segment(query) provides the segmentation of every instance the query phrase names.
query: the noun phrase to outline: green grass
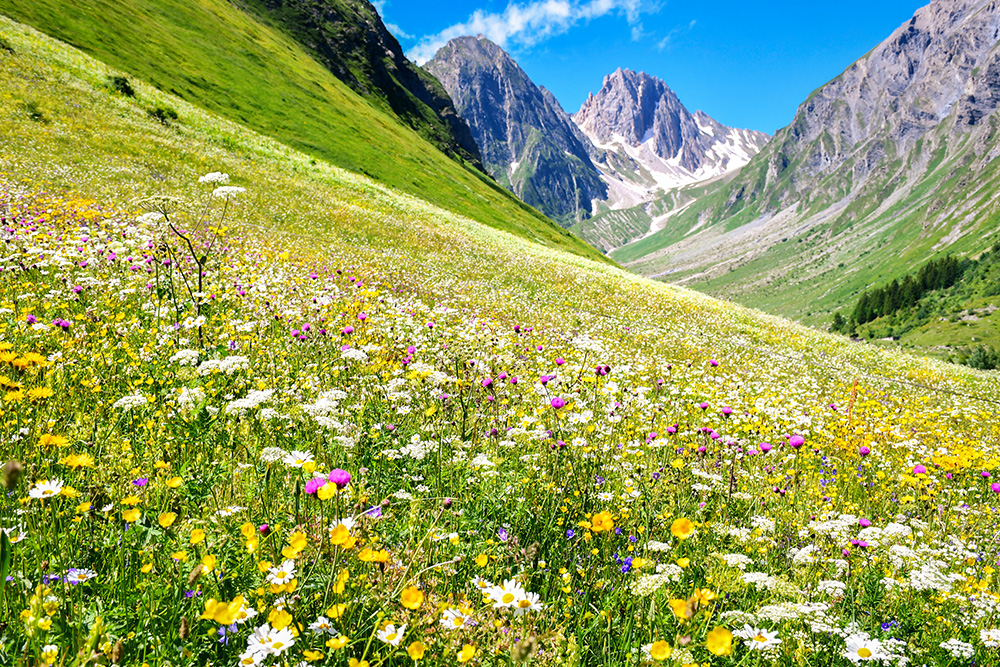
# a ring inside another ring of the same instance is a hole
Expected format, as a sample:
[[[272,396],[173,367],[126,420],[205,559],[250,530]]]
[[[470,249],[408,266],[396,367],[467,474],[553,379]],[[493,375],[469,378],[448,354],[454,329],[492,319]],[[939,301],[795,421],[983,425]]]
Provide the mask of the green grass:
[[[90,0],[68,3],[57,0],[0,0],[0,12],[52,35],[139,79],[310,154],[455,212],[540,243],[599,259],[602,255],[502,189],[486,175],[450,159],[392,115],[374,107],[309,56],[295,41],[223,0],[139,0],[127,2]]]

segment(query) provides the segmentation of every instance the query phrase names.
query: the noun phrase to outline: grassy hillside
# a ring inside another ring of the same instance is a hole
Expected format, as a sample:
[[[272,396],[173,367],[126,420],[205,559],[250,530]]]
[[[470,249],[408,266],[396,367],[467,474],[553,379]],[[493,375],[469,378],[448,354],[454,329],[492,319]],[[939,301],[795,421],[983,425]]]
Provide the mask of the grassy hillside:
[[[138,0],[134,2],[35,0],[0,0],[0,12],[63,40],[154,86],[331,163],[369,176],[392,187],[503,230],[508,230],[540,243],[594,257],[601,255],[502,189],[482,173],[451,160],[387,112],[375,108],[308,55],[297,43],[280,31],[262,23],[225,0]]]
[[[912,303],[903,303],[888,313],[858,325],[853,321],[857,316],[857,305],[841,313],[843,323],[840,329],[844,333],[876,341],[885,345],[893,345],[958,362],[976,364],[991,368],[997,366],[992,352],[1000,349],[1000,330],[996,324],[1000,316],[995,314],[1000,302],[1000,245],[994,245],[992,249],[973,259],[965,259],[959,265],[961,269],[953,284],[941,289],[928,290]],[[978,348],[989,357],[978,360],[972,356]],[[883,290],[872,291],[880,297]]]
[[[0,665],[89,665],[315,664],[327,667],[532,664],[542,666],[850,664],[864,656],[929,665],[995,661],[994,616],[973,611],[993,608],[1000,585],[994,523],[1000,463],[1000,376],[857,344],[498,231],[346,171],[133,80],[134,100],[108,88],[109,67],[36,32],[0,18],[0,459]],[[176,108],[179,122],[161,123],[147,108]]]

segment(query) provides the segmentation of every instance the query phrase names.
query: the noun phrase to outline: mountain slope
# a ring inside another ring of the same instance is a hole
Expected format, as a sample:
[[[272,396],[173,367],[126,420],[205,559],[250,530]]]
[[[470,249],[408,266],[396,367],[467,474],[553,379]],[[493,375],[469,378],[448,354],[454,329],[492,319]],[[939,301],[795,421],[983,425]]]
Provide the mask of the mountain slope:
[[[257,16],[280,27],[302,45],[329,70],[363,96],[383,102],[386,110],[390,110],[426,139],[445,152],[481,166],[481,156],[467,125],[456,112],[451,100],[439,82],[405,58],[398,42],[385,27],[375,8],[365,0],[243,0]]]
[[[0,0],[0,12],[28,23],[188,101],[274,137],[308,153],[459,213],[536,241],[598,258],[600,254],[515,198],[474,167],[450,159],[391,114],[378,109],[348,87],[285,34],[224,0],[203,0],[197,4],[178,0],[140,0],[110,3],[94,0],[65,3],[54,0]]]
[[[454,39],[440,49],[433,59],[424,64],[424,68],[440,80],[454,101],[460,114],[469,123],[488,170],[497,180],[527,203],[540,209],[554,219],[570,223],[591,212],[592,200],[605,198],[607,190],[591,160],[590,148],[551,93],[535,85],[515,61],[499,47],[485,38],[468,36]]]
[[[1000,212],[995,194],[999,186],[996,108],[1000,102],[1000,55],[997,50],[1000,11],[991,0],[939,0],[923,8],[884,41],[832,81],[815,91],[799,108],[793,121],[731,181],[720,184],[667,224],[663,231],[616,251],[613,256],[648,275],[666,275],[761,308],[813,321],[826,321],[832,311],[850,302],[866,285],[903,275],[907,269],[941,253],[975,253],[992,244]]]

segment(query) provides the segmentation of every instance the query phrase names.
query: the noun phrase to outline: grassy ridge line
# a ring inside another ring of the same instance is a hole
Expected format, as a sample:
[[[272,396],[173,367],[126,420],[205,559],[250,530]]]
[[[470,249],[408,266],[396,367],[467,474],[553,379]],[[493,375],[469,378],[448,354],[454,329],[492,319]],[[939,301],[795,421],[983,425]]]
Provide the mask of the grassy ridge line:
[[[195,200],[196,175],[219,168],[238,176],[234,183],[250,186],[248,205],[234,213],[236,222],[269,225],[303,235],[303,241],[324,252],[383,266],[426,294],[444,296],[489,311],[570,329],[600,328],[607,317],[626,315],[633,324],[630,332],[616,332],[654,350],[677,337],[676,330],[696,333],[702,353],[748,346],[798,352],[805,368],[814,357],[879,376],[897,376],[918,382],[997,395],[997,382],[980,374],[913,357],[845,344],[843,340],[685,290],[664,285],[567,253],[542,247],[392,191],[363,177],[313,160],[300,152],[197,109],[145,85],[136,85],[141,104],[176,103],[185,122],[168,128],[150,120],[139,104],[110,92],[103,84],[109,70],[102,64],[14,22],[2,21],[2,33],[17,53],[0,59],[4,79],[11,83],[0,125],[5,140],[1,157],[3,171],[55,190],[72,189],[123,203],[162,193]],[[28,98],[40,100],[42,110],[51,115],[48,123],[33,122],[19,109]],[[475,295],[489,293],[489,301]]]
[[[196,105],[262,132],[306,153],[354,171],[458,213],[543,244],[551,245],[595,258],[603,256],[503,190],[479,171],[459,165],[389,114],[375,108],[310,57],[290,37],[259,22],[223,0],[202,0],[196,4],[179,0],[139,0],[125,3],[90,0],[68,3],[51,0],[0,0],[0,12],[70,43],[114,67],[141,78]]]

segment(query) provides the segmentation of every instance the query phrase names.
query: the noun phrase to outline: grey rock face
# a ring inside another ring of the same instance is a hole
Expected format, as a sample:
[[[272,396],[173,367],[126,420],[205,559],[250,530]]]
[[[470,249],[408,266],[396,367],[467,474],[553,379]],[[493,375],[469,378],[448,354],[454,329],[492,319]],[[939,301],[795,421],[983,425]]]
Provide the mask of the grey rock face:
[[[938,0],[923,8],[870,53],[853,64],[843,74],[814,92],[800,107],[792,124],[777,133],[761,195],[779,205],[823,192],[813,186],[830,174],[836,174],[838,185],[856,193],[889,162],[908,155],[922,138],[934,129],[934,144],[947,135],[963,134],[995,112],[1000,101],[1000,55],[996,49],[1000,27],[1000,13],[994,0]],[[781,178],[788,167],[795,168],[793,179]]]
[[[605,78],[601,89],[596,95],[592,94],[573,117],[574,122],[595,142],[602,145],[620,143],[633,148],[645,144],[650,147],[652,154],[691,174],[702,172],[709,176],[727,171],[734,158],[742,157],[744,163],[768,142],[766,133],[729,128],[717,122],[701,111],[692,114],[664,82],[645,73],[620,68]]]
[[[495,44],[482,37],[460,37],[449,42],[423,67],[442,83],[454,102],[459,113],[469,124],[487,169],[498,181],[525,201],[561,223],[568,225],[590,214],[593,200],[605,199],[607,188],[592,161],[593,149],[550,93],[534,84],[514,60]]]

